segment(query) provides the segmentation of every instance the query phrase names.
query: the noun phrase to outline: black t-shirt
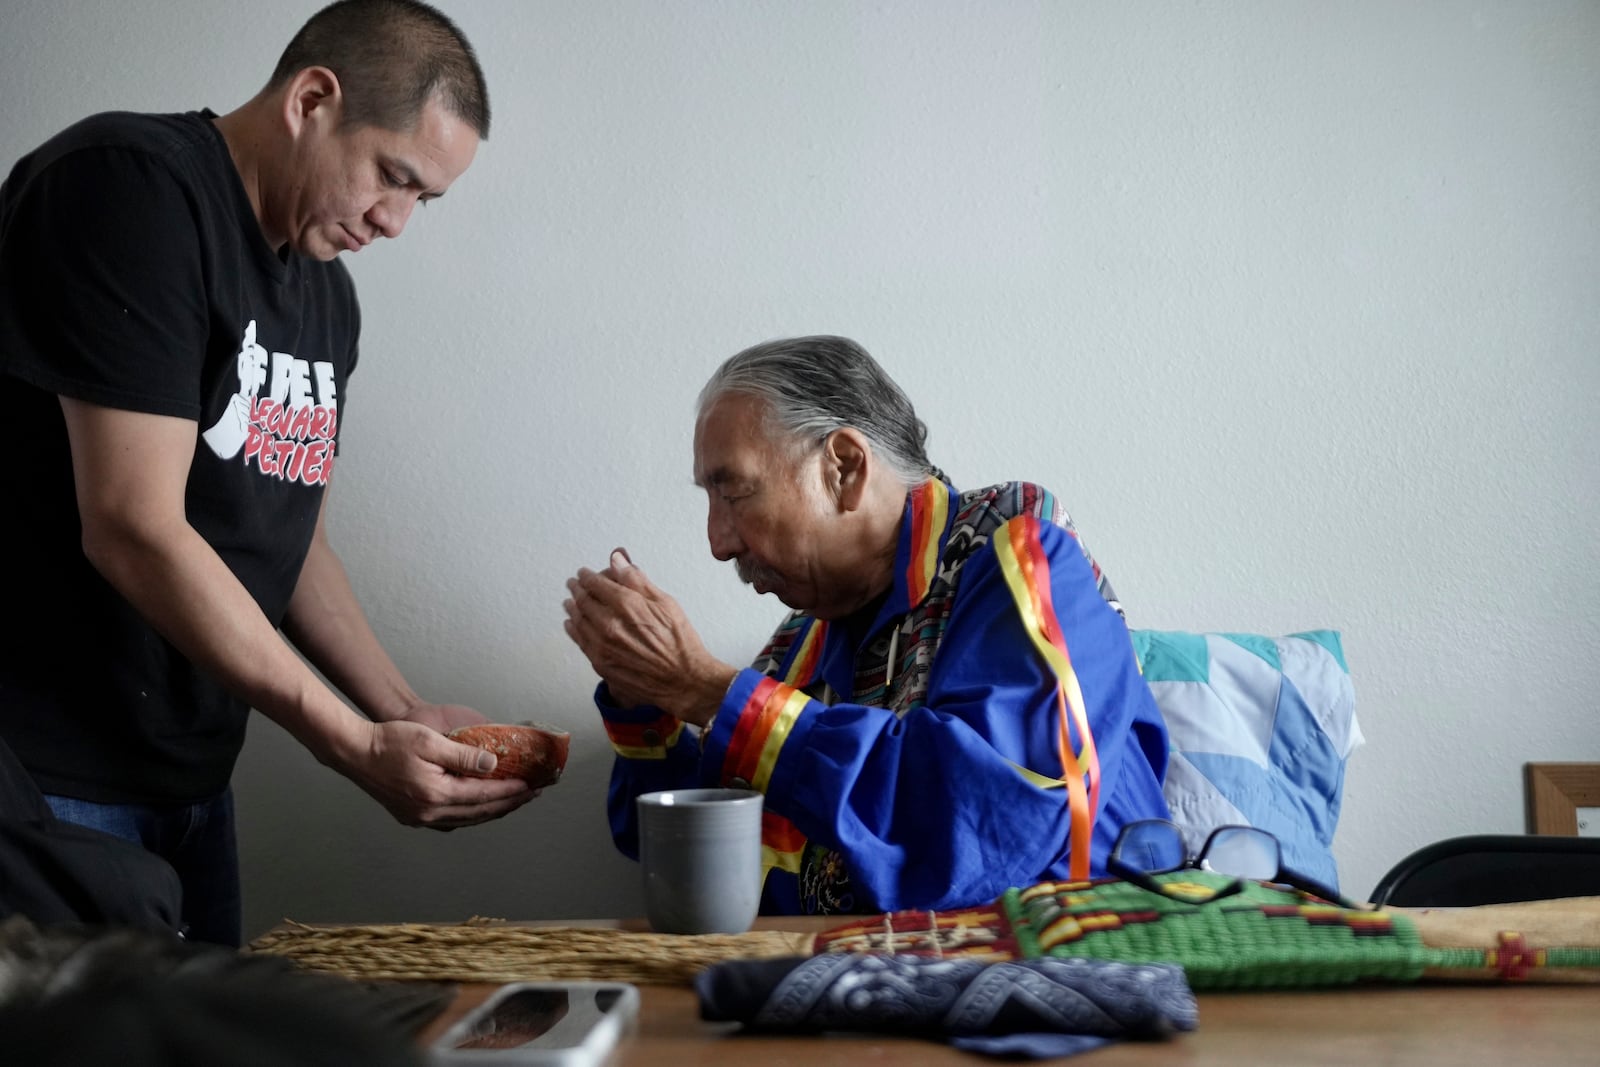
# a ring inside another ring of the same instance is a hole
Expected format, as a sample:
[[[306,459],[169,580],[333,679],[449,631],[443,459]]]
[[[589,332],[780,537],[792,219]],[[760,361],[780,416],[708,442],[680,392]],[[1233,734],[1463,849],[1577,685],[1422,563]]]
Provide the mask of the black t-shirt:
[[[248,708],[179,654],[90,566],[82,550],[69,447],[58,394],[105,406],[194,420],[198,434],[186,490],[187,519],[228,565],[276,627],[303,566],[334,455],[346,381],[355,363],[360,311],[345,267],[269,249],[211,112],[167,115],[102,114],[77,123],[19,161],[0,190],[0,426],[11,441],[11,460],[0,464],[0,497],[7,507],[5,609],[13,622],[0,645],[0,733],[45,790],[105,802],[193,801],[225,787],[242,744]]]

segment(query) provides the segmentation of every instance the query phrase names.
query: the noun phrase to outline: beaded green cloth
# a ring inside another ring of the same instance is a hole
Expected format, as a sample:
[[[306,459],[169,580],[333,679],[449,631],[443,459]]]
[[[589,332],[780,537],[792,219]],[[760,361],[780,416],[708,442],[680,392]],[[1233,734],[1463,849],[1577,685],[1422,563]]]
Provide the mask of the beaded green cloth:
[[[1425,978],[1501,981],[1600,981],[1600,898],[1452,909],[1351,909],[1272,883],[1247,882],[1240,893],[1199,904],[1155,893],[1115,878],[1082,882],[1053,882],[1008,891],[990,906],[957,910],[895,912],[836,927],[818,936],[815,951],[881,952],[999,960],[1048,956],[1101,958],[1129,962],[1174,962],[1182,965],[1195,990],[1282,988],[1337,985],[1365,981],[1413,982]],[[1156,877],[1174,891],[1198,898],[1232,879],[1208,872],[1186,870]]]

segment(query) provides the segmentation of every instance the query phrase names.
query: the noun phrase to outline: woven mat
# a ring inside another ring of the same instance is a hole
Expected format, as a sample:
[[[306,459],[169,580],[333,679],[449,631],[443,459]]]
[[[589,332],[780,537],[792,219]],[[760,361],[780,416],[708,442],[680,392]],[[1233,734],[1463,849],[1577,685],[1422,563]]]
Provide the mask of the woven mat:
[[[371,980],[395,979],[503,983],[518,981],[599,980],[661,985],[689,984],[702,968],[726,960],[811,955],[814,935],[785,932],[754,932],[732,935],[670,935],[575,927],[529,927],[476,918],[461,924],[401,924],[354,926],[312,926],[292,921],[250,943],[250,951],[286,957],[302,968]]]

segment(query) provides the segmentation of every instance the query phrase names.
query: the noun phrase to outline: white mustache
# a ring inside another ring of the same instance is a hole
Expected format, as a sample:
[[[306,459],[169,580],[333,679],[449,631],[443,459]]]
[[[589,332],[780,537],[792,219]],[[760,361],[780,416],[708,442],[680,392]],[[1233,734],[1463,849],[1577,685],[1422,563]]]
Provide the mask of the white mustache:
[[[748,563],[743,559],[735,559],[736,572],[741,581],[747,584],[754,584],[758,581],[769,587],[778,584],[782,577],[774,569],[755,563]]]

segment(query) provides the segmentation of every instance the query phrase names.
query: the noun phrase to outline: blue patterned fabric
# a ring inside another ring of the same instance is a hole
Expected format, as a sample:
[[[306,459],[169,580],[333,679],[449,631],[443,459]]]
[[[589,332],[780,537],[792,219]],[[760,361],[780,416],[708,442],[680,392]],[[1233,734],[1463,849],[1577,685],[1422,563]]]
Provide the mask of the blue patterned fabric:
[[[870,1031],[943,1039],[965,1050],[1003,1056],[1042,1058],[1070,1055],[1123,1038],[1161,1039],[1197,1026],[1197,1004],[1180,966],[1166,963],[1127,963],[1101,959],[1050,957],[1006,962],[829,952],[806,958],[724,962],[703,970],[695,982],[703,1020],[738,1021],[755,1030],[787,1032]]]
[[[1174,822],[1183,828],[1191,850],[1197,849],[1214,826],[1228,824],[1254,825],[1274,834],[1282,844],[1284,865],[1336,889],[1338,882],[1331,846],[1339,817],[1346,760],[1363,739],[1355,716],[1353,687],[1337,631],[1319,630],[1285,636],[1135,630],[1132,634],[1145,676],[1167,726],[1171,751],[1163,789]]]

